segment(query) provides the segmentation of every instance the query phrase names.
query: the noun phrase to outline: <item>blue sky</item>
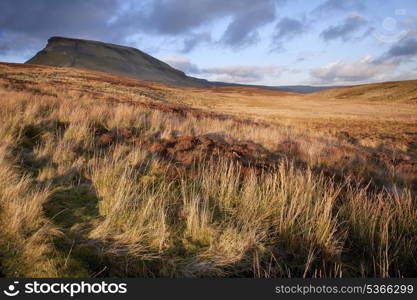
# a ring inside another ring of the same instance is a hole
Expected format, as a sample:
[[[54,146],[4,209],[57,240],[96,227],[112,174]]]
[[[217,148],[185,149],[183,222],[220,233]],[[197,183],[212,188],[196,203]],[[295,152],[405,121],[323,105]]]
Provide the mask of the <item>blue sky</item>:
[[[291,0],[174,0],[123,1],[119,0],[76,0],[72,1],[46,0],[2,0],[0,4],[0,61],[23,62],[45,46],[47,39],[51,36],[63,36],[104,41],[136,47],[191,75],[212,80],[253,84],[278,85],[310,84],[315,85],[356,84],[392,80],[417,79],[417,2],[413,0],[383,1],[371,0],[319,0],[313,1]]]

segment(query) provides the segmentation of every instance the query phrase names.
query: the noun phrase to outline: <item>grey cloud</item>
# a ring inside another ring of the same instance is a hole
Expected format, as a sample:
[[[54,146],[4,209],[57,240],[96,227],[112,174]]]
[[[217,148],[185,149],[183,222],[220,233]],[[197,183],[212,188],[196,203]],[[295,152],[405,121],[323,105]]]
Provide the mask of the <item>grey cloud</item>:
[[[397,30],[391,34],[391,39],[387,39],[387,41],[391,42],[391,46],[378,60],[382,62],[395,60],[399,63],[405,63],[416,58],[417,58],[417,14],[407,19],[401,23],[401,27]]]
[[[232,13],[235,10],[241,10],[239,1],[235,1],[203,0],[199,1],[181,0],[156,0],[154,1],[149,1],[143,6],[132,5],[131,10],[120,21],[124,22],[126,25],[131,24],[139,29],[144,29],[163,34],[170,35],[176,35],[190,32],[196,28],[211,21],[215,18],[222,17]]]
[[[233,20],[228,26],[222,37],[222,42],[228,45],[235,46],[240,46],[254,43],[257,39],[258,36],[257,29],[262,26],[274,20],[275,18],[275,6],[274,1],[264,1],[252,2],[249,9],[240,11],[239,13],[235,15]]]
[[[50,36],[58,35],[99,40],[117,43],[125,43],[135,36],[155,34],[161,36],[174,37],[178,40],[183,42],[183,52],[192,51],[198,44],[212,42],[210,37],[202,27],[220,19],[231,20],[221,39],[221,44],[228,46],[235,46],[255,42],[258,35],[257,30],[262,26],[273,20],[275,16],[276,6],[285,2],[285,0],[265,0],[261,1],[243,0],[158,0],[148,1],[96,0],[87,1],[83,0],[64,1],[50,0],[2,0],[0,4],[0,41],[3,32],[15,35],[15,47],[11,44],[6,48],[3,40],[2,51],[10,51],[9,46],[15,51],[23,51],[23,47],[29,47],[16,39],[20,37],[24,41],[32,38],[37,41],[35,49],[41,47]]]
[[[383,54],[376,60],[379,63],[386,63],[393,62],[397,64],[405,63],[416,58],[417,56],[417,38],[412,34],[399,41],[393,45]]]
[[[192,34],[188,36],[184,39],[184,43],[181,52],[186,53],[187,53],[191,51],[200,44],[203,43],[208,43],[212,41],[211,34],[207,32],[203,32],[203,33]]]
[[[66,1],[42,0],[33,1],[27,0],[12,1],[10,0],[4,0],[0,2],[0,27],[2,31],[8,31],[27,34],[32,37],[42,37],[58,34],[74,35],[88,37],[94,37],[98,35],[104,38],[106,33],[107,22],[118,8],[120,1],[104,0],[96,0],[86,1],[82,0]]]
[[[291,18],[284,17],[276,24],[275,28],[275,32],[273,38],[273,43],[275,48],[281,48],[283,41],[292,39],[300,35],[305,32],[307,28],[305,20],[299,20]]]
[[[197,1],[185,0],[156,0],[149,1],[144,5],[132,5],[126,14],[118,22],[135,27],[139,30],[147,30],[161,34],[170,35],[177,35],[195,32],[202,25],[208,24],[216,19],[231,17],[233,22],[236,22],[242,25],[241,16],[250,16],[251,12],[255,12],[259,10],[265,14],[265,16],[257,15],[254,20],[248,19],[245,21],[250,25],[244,25],[251,29],[263,24],[262,19],[270,20],[270,11],[275,11],[275,3],[280,3],[284,0],[265,0],[261,1],[243,0],[201,0]]]
[[[67,1],[45,0],[29,1],[31,0],[4,0],[0,2],[0,43],[2,50],[2,54],[11,54],[15,56],[26,56],[28,52],[32,53],[43,46],[48,38],[55,35],[104,40],[105,41],[120,42],[121,31],[116,28],[109,29],[108,21],[115,14],[121,1],[103,0],[95,0],[87,1],[81,0]]]
[[[313,14],[320,15],[327,14],[335,12],[358,11],[361,11],[365,9],[364,1],[360,0],[327,0],[313,10]]]
[[[395,57],[404,57],[417,56],[417,39],[415,38],[408,38],[402,40],[398,43],[390,48],[387,54],[387,56],[392,58]]]
[[[353,34],[366,25],[367,21],[360,15],[355,14],[345,19],[341,24],[335,26],[331,26],[321,32],[320,36],[326,41],[334,40],[337,39],[341,39],[345,41],[351,38]]]
[[[192,35],[199,31],[202,26],[209,24],[215,20],[229,18],[231,19],[223,35],[220,40],[221,43],[228,46],[240,46],[253,43],[257,40],[258,33],[257,32],[258,28],[274,20],[276,12],[276,5],[284,3],[284,0],[265,0],[261,1],[243,0],[201,0],[197,1],[183,0],[154,0],[143,7],[137,8],[133,7],[126,15],[118,21],[128,27],[132,27],[153,32],[164,35],[186,35],[185,44],[191,45],[191,50],[196,42]],[[185,45],[184,50],[190,48]]]

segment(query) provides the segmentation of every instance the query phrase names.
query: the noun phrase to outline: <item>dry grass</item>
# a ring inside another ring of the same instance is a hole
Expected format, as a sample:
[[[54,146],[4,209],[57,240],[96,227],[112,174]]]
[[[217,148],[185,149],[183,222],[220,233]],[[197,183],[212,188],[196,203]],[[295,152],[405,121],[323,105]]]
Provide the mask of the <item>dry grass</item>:
[[[19,176],[15,169],[7,159],[8,151],[3,146],[0,150],[0,221],[1,230],[0,235],[1,267],[1,271],[3,275],[13,277],[54,276],[58,275],[56,262],[51,256],[54,251],[52,243],[54,237],[59,234],[58,230],[44,217],[42,206],[48,200],[49,192],[47,188],[31,187],[31,179],[27,176]]]
[[[347,277],[370,276],[385,277],[416,276],[417,260],[416,160],[412,151],[369,144],[363,145],[354,140],[353,133],[336,134],[322,131],[308,131],[298,124],[278,125],[261,120],[246,119],[185,108],[177,104],[179,90],[156,85],[90,72],[63,69],[9,66],[3,66],[0,82],[0,141],[0,273],[4,276],[129,276],[162,277]],[[209,136],[214,148],[195,145],[189,137]],[[255,156],[268,163],[265,169],[251,162]],[[208,149],[218,149],[206,155],[199,155]],[[51,86],[50,80],[60,81]],[[396,130],[409,130],[399,126]]]

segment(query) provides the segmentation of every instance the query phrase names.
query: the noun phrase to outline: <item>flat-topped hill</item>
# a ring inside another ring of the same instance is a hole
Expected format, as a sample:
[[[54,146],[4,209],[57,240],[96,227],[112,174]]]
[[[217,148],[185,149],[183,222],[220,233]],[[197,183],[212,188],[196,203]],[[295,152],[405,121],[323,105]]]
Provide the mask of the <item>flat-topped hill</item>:
[[[70,67],[86,69],[104,72],[146,80],[160,82],[173,85],[182,86],[200,87],[208,84],[205,80],[189,77],[183,72],[173,68],[167,64],[137,49],[113,44],[87,40],[59,37],[53,37],[49,39],[46,47],[25,63],[64,67]]]

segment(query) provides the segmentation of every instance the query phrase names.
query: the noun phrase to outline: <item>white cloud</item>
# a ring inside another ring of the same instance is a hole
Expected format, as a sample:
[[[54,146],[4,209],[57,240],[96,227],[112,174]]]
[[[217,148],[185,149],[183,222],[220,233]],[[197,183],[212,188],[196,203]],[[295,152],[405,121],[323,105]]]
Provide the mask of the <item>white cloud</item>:
[[[187,74],[199,74],[200,72],[198,66],[190,62],[190,60],[184,57],[178,56],[168,56],[162,59],[165,62],[174,68],[178,69],[186,73]]]
[[[393,61],[377,61],[371,56],[366,56],[355,61],[345,62],[343,61],[333,62],[321,67],[315,68],[310,70],[310,74],[312,78],[313,83],[318,84],[338,84],[361,83],[373,81],[379,81],[388,80],[395,72],[397,67],[397,63]]]
[[[289,71],[286,67],[273,65],[267,66],[238,65],[233,66],[229,66],[214,68],[209,68],[201,70],[202,74],[205,74],[208,80],[241,83],[259,83],[268,79],[275,79],[281,76],[283,72]]]
[[[273,80],[281,76],[283,72],[293,72],[298,71],[282,66],[270,65],[266,66],[244,65],[236,65],[220,67],[206,68],[201,68],[199,67],[188,59],[180,56],[169,56],[162,59],[167,63],[173,67],[187,73],[185,74],[197,75],[211,81],[219,81],[235,83],[253,83],[260,84],[262,81]]]

